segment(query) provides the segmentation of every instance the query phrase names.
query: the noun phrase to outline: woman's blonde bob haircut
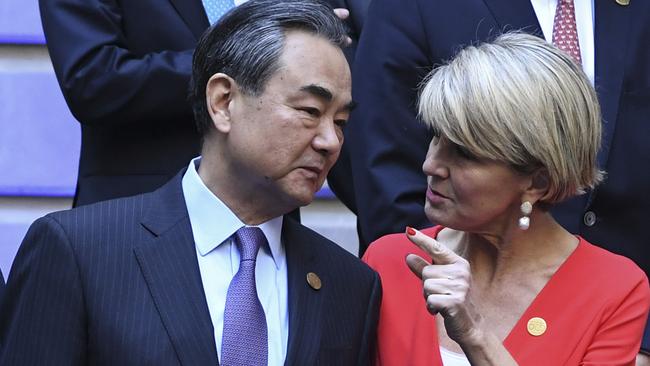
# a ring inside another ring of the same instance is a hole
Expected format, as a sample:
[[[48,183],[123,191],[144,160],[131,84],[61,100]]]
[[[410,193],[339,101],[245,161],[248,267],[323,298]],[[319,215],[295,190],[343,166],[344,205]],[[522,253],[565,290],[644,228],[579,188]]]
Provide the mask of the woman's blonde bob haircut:
[[[547,171],[550,189],[540,202],[552,204],[562,201],[596,186],[603,176],[597,165],[596,158],[601,139],[601,121],[599,105],[594,89],[580,67],[569,56],[540,38],[521,33],[505,33],[489,43],[465,48],[449,63],[432,71],[423,82],[419,102],[419,113],[422,120],[432,128],[435,135],[444,137],[466,149],[475,156],[509,164],[518,172],[529,174],[541,168]]]

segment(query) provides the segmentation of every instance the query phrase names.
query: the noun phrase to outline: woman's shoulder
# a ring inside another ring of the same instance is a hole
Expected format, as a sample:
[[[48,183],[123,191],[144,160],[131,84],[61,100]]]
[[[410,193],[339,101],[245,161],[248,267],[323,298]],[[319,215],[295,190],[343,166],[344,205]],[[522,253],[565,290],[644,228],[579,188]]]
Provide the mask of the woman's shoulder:
[[[575,254],[572,259],[572,267],[576,270],[573,272],[582,272],[591,284],[597,284],[598,287],[609,286],[612,295],[616,296],[615,293],[627,293],[634,290],[638,291],[649,292],[648,285],[648,280],[644,271],[639,268],[638,265],[628,258],[608,251],[596,245],[592,244],[583,238],[579,238],[580,242]]]
[[[623,279],[630,279],[637,280],[646,278],[645,273],[639,268],[637,264],[630,259],[621,255],[616,254],[591,243],[580,237],[580,243],[579,262],[584,265],[597,272],[596,275],[602,277],[614,278],[618,280]]]
[[[376,269],[380,268],[386,265],[392,266],[395,262],[403,263],[407,254],[416,254],[426,259],[429,258],[426,253],[419,248],[409,240],[404,233],[395,233],[386,235],[372,242],[363,256],[363,260],[372,267]],[[433,227],[420,230],[427,235],[432,237],[436,237],[438,233],[442,228],[440,225]]]

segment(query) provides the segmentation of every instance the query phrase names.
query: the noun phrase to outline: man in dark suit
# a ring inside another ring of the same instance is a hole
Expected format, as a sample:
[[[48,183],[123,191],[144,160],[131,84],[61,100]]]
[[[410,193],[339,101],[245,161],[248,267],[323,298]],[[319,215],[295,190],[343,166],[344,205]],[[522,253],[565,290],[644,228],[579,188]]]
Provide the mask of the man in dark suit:
[[[357,210],[354,194],[354,187],[352,181],[352,172],[349,151],[349,142],[345,142],[343,146],[339,158],[328,176],[328,184],[339,200],[349,209],[356,214]],[[331,0],[330,2],[334,8],[344,8],[348,10],[349,16],[345,19],[349,29],[349,34],[352,41],[344,51],[347,59],[352,68],[358,44],[358,40],[361,34],[365,20],[370,0]]]
[[[4,277],[1,271],[0,272],[0,302],[1,304],[4,293],[5,282]]]
[[[202,157],[193,159],[185,170],[155,192],[113,200],[48,215],[32,225],[15,260],[0,318],[0,365],[145,365],[215,365],[266,364],[265,360],[274,365],[362,365],[369,364],[381,291],[378,276],[351,254],[283,214],[311,201],[340,152],[343,128],[352,106],[349,69],[341,48],[346,38],[344,27],[328,7],[314,0],[281,1],[252,0],[231,11],[199,41],[193,63],[192,101],[199,132],[203,135]],[[257,249],[249,249],[245,232],[256,232]],[[250,285],[246,296],[240,294],[242,283]],[[236,302],[247,298],[246,306]]]
[[[462,0],[453,2],[420,0],[372,0],[353,68],[354,97],[360,104],[353,114],[346,138],[350,147],[357,208],[362,240],[361,253],[369,243],[385,234],[403,231],[405,226],[424,227],[431,225],[424,215],[426,180],[421,169],[432,134],[416,119],[417,88],[423,77],[436,65],[451,58],[462,46],[495,37],[505,30],[522,30],[544,37],[535,6],[554,7],[554,1]],[[584,66],[591,63],[595,85],[602,108],[604,138],[599,158],[600,166],[607,171],[607,178],[597,189],[555,208],[553,214],[565,228],[609,250],[630,257],[649,274],[650,270],[650,233],[647,228],[650,197],[646,192],[650,184],[650,147],[650,46],[650,3],[643,1],[596,0],[592,1],[575,1],[576,7],[588,6],[589,10],[584,18],[593,35],[583,34],[593,45],[590,52],[587,41],[580,47],[591,56],[583,59]],[[650,339],[645,339],[644,348],[650,347]]]
[[[72,113],[81,124],[82,139],[78,178],[74,206],[151,191],[170,179],[190,159],[200,153],[200,137],[194,125],[191,108],[186,97],[191,70],[192,53],[199,37],[210,24],[201,0],[133,0],[127,1],[107,0],[40,0],[40,11],[49,53],[63,94]],[[333,8],[350,8],[350,23],[354,40],[368,0],[328,0]],[[347,179],[334,179],[333,186],[337,186],[347,183]],[[351,188],[340,188],[340,192],[351,192]],[[349,51],[351,56],[356,42]]]

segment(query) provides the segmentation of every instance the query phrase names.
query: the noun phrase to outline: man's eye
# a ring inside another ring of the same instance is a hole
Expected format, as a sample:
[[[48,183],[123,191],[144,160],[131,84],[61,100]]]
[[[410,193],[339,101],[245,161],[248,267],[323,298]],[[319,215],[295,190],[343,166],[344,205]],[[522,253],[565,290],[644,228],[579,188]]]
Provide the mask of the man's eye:
[[[320,115],[320,111],[316,108],[308,107],[301,107],[303,108],[298,108],[299,110],[308,114],[312,116],[317,117]]]
[[[334,122],[338,127],[343,128],[346,126],[348,121],[344,119],[338,119],[340,120],[335,120]]]

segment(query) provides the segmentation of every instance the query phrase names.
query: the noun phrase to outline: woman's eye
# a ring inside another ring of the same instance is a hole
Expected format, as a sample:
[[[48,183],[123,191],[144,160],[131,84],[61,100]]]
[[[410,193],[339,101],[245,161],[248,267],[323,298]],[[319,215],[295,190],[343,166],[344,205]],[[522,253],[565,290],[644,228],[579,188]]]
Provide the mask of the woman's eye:
[[[459,156],[465,159],[470,160],[478,160],[478,158],[468,150],[465,148],[459,145],[455,145],[455,150],[458,155]]]

